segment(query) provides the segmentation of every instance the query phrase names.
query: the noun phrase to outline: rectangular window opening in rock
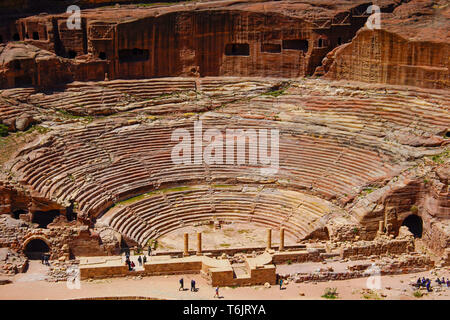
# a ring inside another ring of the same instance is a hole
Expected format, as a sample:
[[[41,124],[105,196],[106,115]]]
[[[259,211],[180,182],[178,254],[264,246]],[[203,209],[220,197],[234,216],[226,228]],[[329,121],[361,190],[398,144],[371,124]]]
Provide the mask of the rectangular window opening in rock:
[[[288,40],[283,40],[282,43],[282,47],[283,49],[294,50],[300,50],[306,52],[308,51],[308,41],[303,39],[290,39]]]
[[[123,63],[124,62],[136,62],[147,61],[149,58],[149,50],[143,49],[133,48],[135,49],[125,49],[119,50],[119,62]]]
[[[230,56],[248,56],[250,55],[249,50],[249,44],[247,43],[229,43],[231,44],[227,44],[225,48],[225,55]]]

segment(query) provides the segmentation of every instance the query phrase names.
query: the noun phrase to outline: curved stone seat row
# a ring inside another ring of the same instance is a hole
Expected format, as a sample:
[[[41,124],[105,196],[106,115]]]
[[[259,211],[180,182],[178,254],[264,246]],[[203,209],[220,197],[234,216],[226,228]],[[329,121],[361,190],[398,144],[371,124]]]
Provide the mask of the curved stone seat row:
[[[29,92],[28,101],[36,105],[57,110],[61,110],[78,115],[107,115],[136,108],[141,109],[166,102],[174,101],[178,103],[184,100],[172,100],[167,97],[180,92],[196,91],[215,99],[216,104],[234,100],[240,95],[250,92],[265,92],[272,85],[270,81],[260,81],[250,80],[246,82],[241,79],[215,81],[206,79],[198,80],[191,78],[159,78],[155,79],[135,80],[118,80],[82,83],[76,82],[69,84],[63,91],[55,92],[48,94]],[[174,104],[171,110],[176,110],[183,106]],[[161,101],[156,101],[155,98],[165,98]],[[156,113],[161,113],[161,110],[155,110]],[[193,104],[192,100],[185,103]],[[196,82],[201,83],[198,87]]]
[[[318,228],[323,226],[328,215],[342,210],[328,202],[317,197],[294,191],[278,189],[270,187],[252,187],[237,185],[194,185],[156,191],[137,198],[132,198],[116,205],[100,218],[99,222],[106,223],[121,233],[144,245],[151,239],[154,239],[186,225],[217,220],[236,222],[247,222],[277,229],[283,226],[290,233],[299,240],[308,235]]]
[[[183,127],[192,132],[192,123],[186,122],[175,126],[139,124],[129,125],[119,125],[112,122],[91,124],[84,128],[58,133],[58,138],[27,153],[14,164],[12,169],[21,183],[30,185],[44,196],[62,203],[74,200],[82,214],[98,215],[117,201],[155,189],[164,184],[180,184],[191,181],[209,181],[216,184],[225,181],[265,180],[271,183],[276,182],[287,187],[305,189],[328,198],[350,196],[358,193],[360,188],[374,181],[385,179],[393,170],[388,157],[360,147],[351,140],[346,141],[344,137],[312,137],[302,133],[282,130],[280,134],[279,159],[279,169],[275,176],[266,176],[261,173],[261,165],[251,165],[247,163],[242,165],[212,164],[173,164],[171,157],[171,151],[175,143],[170,140],[172,131],[179,126]],[[218,127],[215,121],[209,119],[204,122],[204,130]],[[256,128],[257,123],[247,124],[242,120],[242,128]],[[257,148],[252,144],[250,148]]]

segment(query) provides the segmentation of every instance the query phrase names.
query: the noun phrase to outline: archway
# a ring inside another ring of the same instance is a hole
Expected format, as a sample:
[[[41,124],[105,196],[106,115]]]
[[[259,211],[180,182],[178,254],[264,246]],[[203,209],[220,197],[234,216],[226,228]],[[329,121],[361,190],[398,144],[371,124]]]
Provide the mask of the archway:
[[[414,236],[416,238],[420,238],[422,237],[423,227],[423,223],[422,219],[418,216],[414,214],[412,214],[407,217],[403,220],[402,226],[407,226],[409,230]]]
[[[25,255],[31,260],[39,260],[41,259],[43,254],[49,252],[50,250],[49,245],[43,240],[38,238],[30,240],[28,243],[27,242],[24,248]]]

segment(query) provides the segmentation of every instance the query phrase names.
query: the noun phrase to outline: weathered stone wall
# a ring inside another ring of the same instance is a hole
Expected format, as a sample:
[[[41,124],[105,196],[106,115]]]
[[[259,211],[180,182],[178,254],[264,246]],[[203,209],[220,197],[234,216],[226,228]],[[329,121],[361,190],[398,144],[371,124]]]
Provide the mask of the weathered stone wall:
[[[366,257],[372,256],[395,255],[399,255],[405,253],[412,252],[414,249],[414,245],[411,239],[394,239],[392,240],[377,240],[369,242],[362,241],[353,243],[345,247],[340,250],[340,257],[343,259],[347,258],[352,259],[360,259]]]
[[[405,218],[411,215],[417,215],[423,220],[423,231],[422,238],[428,247],[438,255],[442,254],[449,245],[450,241],[446,221],[450,215],[450,201],[447,175],[449,164],[438,164],[431,162],[431,166],[426,174],[417,174],[417,172],[412,172],[400,177],[387,186],[374,192],[363,199],[353,207],[352,213],[360,219],[360,223],[364,226],[371,237],[375,237],[379,226],[379,221],[383,221],[385,231],[396,236]]]
[[[222,11],[180,12],[163,15],[159,17],[142,19],[128,23],[122,23],[117,26],[117,47],[114,57],[115,77],[122,78],[145,78],[159,76],[193,76],[197,74],[201,76],[262,76],[297,77],[307,74],[308,58],[312,50],[306,47],[311,47],[313,38],[310,24],[301,20],[275,14],[269,14],[226,10]],[[135,48],[148,51],[148,60],[140,62],[120,62],[121,50],[131,50]],[[283,49],[282,39],[300,39],[306,41],[304,50]],[[234,55],[227,55],[225,47],[230,44],[242,44],[248,46],[248,52],[238,52]],[[272,44],[278,46],[280,52],[262,52],[262,44]],[[134,30],[142,30],[139,34]],[[94,48],[93,52],[99,51]]]
[[[342,79],[376,83],[421,86],[419,87],[442,89],[450,87],[449,65],[448,58],[450,51],[449,43],[440,42],[410,41],[396,34],[383,30],[375,30],[361,29],[351,43],[338,48],[328,55],[324,65],[327,71],[326,78]]]
[[[273,254],[272,260],[274,264],[295,263],[313,262],[317,262],[322,261],[320,254],[326,250],[312,249],[308,249],[307,251],[295,252],[277,252]]]

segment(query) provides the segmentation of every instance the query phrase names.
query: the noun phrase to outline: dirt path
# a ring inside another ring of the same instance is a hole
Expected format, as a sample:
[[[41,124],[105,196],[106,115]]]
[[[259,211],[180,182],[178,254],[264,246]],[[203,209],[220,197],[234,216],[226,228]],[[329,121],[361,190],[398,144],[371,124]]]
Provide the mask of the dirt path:
[[[14,283],[0,286],[0,299],[73,299],[89,297],[140,296],[168,299],[212,299],[214,295],[214,288],[206,284],[205,280],[198,275],[183,276],[185,285],[189,287],[192,277],[196,280],[199,291],[194,293],[188,290],[179,291],[178,276],[168,276],[146,277],[139,279],[134,277],[88,281],[81,281],[81,289],[69,289],[64,282],[52,283],[34,278],[37,273],[32,273],[27,276],[27,274],[18,275],[14,276]],[[232,288],[226,287],[219,290],[224,299],[231,299],[244,300],[250,298],[258,300],[279,299],[283,300],[298,299],[320,299],[327,287],[336,287],[340,299],[364,299],[363,290],[367,288],[367,278],[340,281],[333,281],[313,283],[289,283],[283,291],[277,285],[267,289],[263,286]],[[450,288],[442,288],[441,292],[433,292],[425,295],[421,298],[414,298],[412,287],[408,284],[421,276],[432,278],[434,287],[436,276],[427,272],[421,273],[381,277],[381,290],[376,290],[376,294],[370,294],[368,298],[412,300],[437,299],[450,299]],[[449,269],[437,274],[441,277],[450,278]],[[38,267],[33,266],[32,270],[36,271]]]

